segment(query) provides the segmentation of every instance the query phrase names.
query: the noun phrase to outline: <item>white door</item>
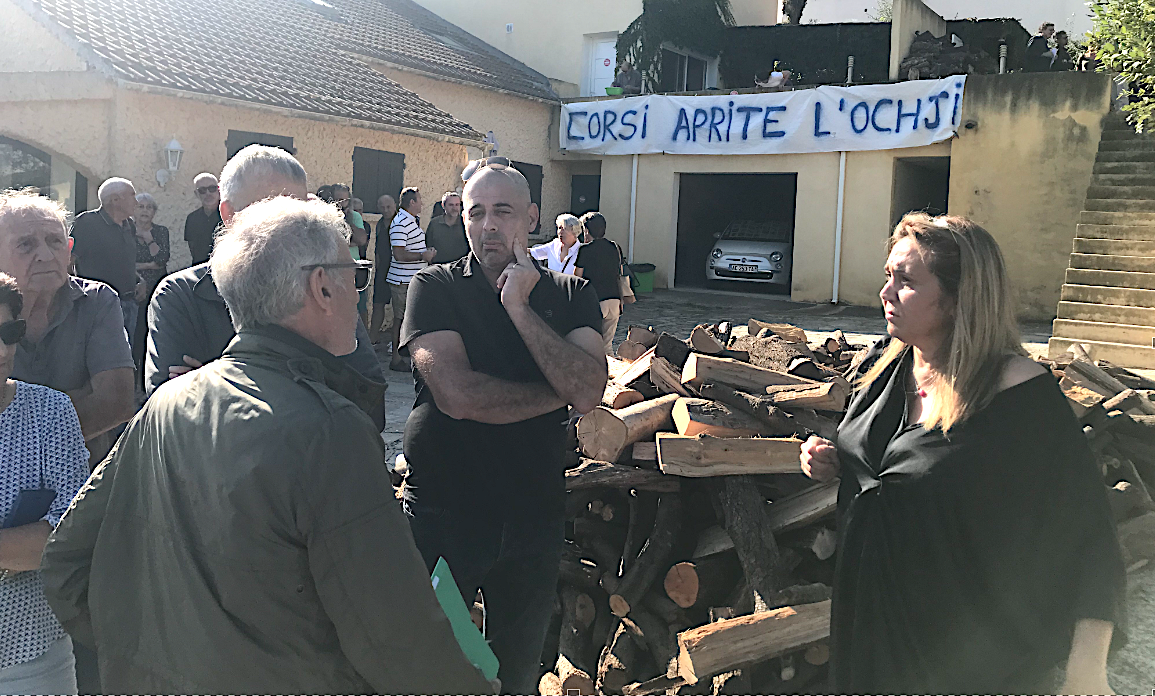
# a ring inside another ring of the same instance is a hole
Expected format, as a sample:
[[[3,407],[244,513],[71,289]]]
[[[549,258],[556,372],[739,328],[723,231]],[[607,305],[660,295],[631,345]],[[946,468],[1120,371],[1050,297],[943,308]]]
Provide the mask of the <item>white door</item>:
[[[605,87],[610,87],[615,80],[616,57],[616,39],[599,40],[593,45],[592,60],[589,73],[590,77],[590,92],[588,96],[605,96]]]

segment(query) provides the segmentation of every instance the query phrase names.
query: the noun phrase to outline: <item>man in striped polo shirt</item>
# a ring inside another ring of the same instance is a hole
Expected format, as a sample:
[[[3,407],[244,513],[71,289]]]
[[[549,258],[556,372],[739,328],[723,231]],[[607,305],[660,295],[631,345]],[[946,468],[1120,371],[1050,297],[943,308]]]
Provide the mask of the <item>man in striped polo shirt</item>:
[[[415,186],[402,189],[399,202],[399,209],[389,228],[392,261],[386,281],[390,287],[393,317],[392,328],[392,356],[389,368],[394,371],[406,371],[410,369],[408,359],[399,355],[398,347],[401,327],[405,315],[407,291],[411,279],[436,256],[437,250],[426,245],[425,233],[420,227],[417,217],[420,213],[422,204],[419,190]]]

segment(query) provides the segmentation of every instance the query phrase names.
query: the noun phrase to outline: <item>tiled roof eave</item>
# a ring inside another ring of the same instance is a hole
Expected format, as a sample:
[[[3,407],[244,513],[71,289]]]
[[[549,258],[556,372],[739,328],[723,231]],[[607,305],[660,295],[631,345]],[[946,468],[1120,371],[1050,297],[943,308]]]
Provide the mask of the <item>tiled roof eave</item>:
[[[453,83],[499,93],[551,105],[558,105],[562,102],[560,98],[549,98],[524,92],[498,87],[491,84],[454,77],[441,73],[427,70],[382,58],[358,53],[346,52],[349,56],[363,61],[371,66],[379,66],[410,73],[436,80]]]
[[[471,130],[456,134],[443,131],[427,130],[407,127],[389,123],[359,119],[328,113],[301,109],[258,101],[245,100],[202,91],[188,90],[136,81],[121,78],[116,81],[118,86],[143,92],[166,96],[198,100],[221,105],[267,111],[292,117],[301,117],[395,133],[396,134],[429,139],[472,147],[485,147],[484,136],[476,131]]]

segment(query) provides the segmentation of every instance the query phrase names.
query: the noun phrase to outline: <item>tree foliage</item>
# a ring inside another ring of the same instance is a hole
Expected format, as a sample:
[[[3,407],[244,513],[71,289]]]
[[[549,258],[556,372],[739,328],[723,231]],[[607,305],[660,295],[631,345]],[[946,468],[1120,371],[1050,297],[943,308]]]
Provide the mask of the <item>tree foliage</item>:
[[[808,0],[783,0],[782,5],[782,23],[795,25],[800,24],[802,15]]]
[[[1098,0],[1091,5],[1094,12],[1094,26],[1089,38],[1092,45],[1096,48],[1101,64],[1100,70],[1117,73],[1127,85],[1131,103],[1124,108],[1139,131],[1147,127],[1155,116],[1155,0]]]
[[[643,0],[643,12],[617,39],[617,56],[619,61],[628,60],[642,72],[648,91],[654,92],[661,79],[661,45],[665,43],[686,50],[712,56],[719,54],[724,45],[724,29],[735,24],[729,0]]]

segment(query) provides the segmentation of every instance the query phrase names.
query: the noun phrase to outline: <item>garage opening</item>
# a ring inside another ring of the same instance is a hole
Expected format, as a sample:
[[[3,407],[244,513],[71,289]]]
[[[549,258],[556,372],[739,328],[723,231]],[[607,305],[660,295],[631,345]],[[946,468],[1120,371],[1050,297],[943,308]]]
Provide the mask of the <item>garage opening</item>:
[[[892,197],[892,227],[908,212],[922,211],[934,216],[946,214],[949,194],[950,157],[917,157],[915,158],[895,158],[894,163],[894,183]],[[886,230],[888,237],[891,230]]]
[[[708,287],[716,289],[789,295],[793,245],[797,182],[797,173],[778,174],[680,174],[678,221],[674,283],[676,287]]]

